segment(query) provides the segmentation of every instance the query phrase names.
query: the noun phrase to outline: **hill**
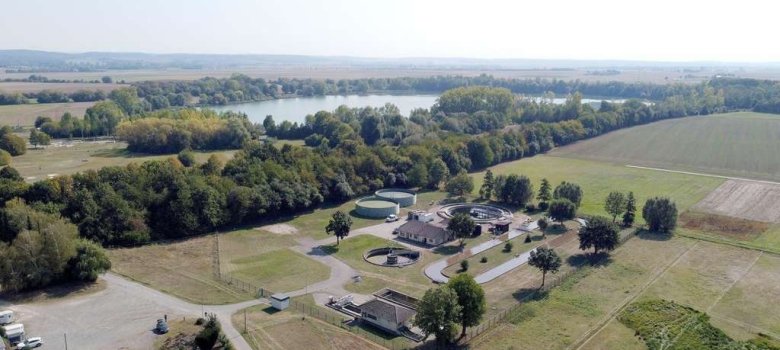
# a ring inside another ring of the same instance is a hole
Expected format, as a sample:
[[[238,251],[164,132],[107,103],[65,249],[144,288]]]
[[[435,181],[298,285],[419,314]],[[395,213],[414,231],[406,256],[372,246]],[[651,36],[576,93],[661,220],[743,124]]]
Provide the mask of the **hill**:
[[[780,181],[780,117],[775,115],[746,112],[739,112],[717,115],[690,117],[663,121],[616,131],[599,137],[587,140],[554,150],[551,155],[572,158],[595,160],[627,165],[644,166],[773,181]]]

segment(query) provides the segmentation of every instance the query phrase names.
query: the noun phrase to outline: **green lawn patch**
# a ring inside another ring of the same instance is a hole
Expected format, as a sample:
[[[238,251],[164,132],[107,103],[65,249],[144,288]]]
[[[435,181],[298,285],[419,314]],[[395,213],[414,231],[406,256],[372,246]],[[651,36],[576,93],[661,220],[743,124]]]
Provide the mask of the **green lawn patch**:
[[[276,292],[284,292],[296,290],[303,288],[307,285],[327,279],[330,272],[328,267],[314,260],[288,249],[281,249],[259,255],[235,259],[230,262],[236,267],[231,273],[235,277],[263,288]]]

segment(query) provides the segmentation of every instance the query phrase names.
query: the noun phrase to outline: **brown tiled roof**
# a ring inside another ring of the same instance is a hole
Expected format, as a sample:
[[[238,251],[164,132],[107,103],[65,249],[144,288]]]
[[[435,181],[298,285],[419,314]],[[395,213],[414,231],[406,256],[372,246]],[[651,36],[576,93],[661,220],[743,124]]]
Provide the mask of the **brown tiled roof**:
[[[447,241],[448,234],[445,228],[439,226],[426,223],[418,221],[408,221],[402,225],[398,228],[399,232],[403,232],[407,234],[412,234],[428,239],[437,239],[443,241]]]
[[[413,317],[417,313],[413,310],[381,299],[374,299],[359,306],[362,312],[366,312],[379,318],[390,322],[394,324],[401,324]]]

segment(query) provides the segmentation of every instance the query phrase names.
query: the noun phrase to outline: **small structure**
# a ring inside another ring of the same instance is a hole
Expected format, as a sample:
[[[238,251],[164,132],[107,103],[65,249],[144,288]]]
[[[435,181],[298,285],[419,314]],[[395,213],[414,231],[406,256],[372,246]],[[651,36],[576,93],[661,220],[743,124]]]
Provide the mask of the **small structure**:
[[[412,191],[404,189],[392,188],[388,188],[386,189],[382,189],[375,192],[375,197],[383,199],[397,203],[401,207],[408,207],[416,204],[416,193]]]
[[[273,294],[270,299],[272,307],[273,307],[278,310],[284,310],[288,308],[289,306],[290,298],[289,296],[285,294],[277,293],[278,294]]]
[[[9,310],[3,310],[5,311],[0,311],[0,325],[4,325],[13,322],[13,311]]]
[[[413,221],[428,222],[432,222],[434,219],[434,213],[431,213],[420,210],[413,210],[408,213],[408,220]]]
[[[453,239],[453,235],[445,228],[437,225],[419,221],[408,221],[395,230],[399,237],[405,239],[433,246],[437,246],[447,242]]]
[[[498,221],[493,224],[494,228],[493,233],[496,234],[501,234],[509,231],[509,227],[511,223],[511,221],[507,220],[502,220]]]
[[[381,299],[375,299],[360,305],[361,315],[361,319],[377,327],[393,334],[400,335],[403,328],[410,328],[410,320],[416,315],[416,311],[398,304],[393,303],[387,300]]]
[[[385,218],[391,215],[399,215],[400,207],[398,203],[374,196],[370,196],[359,199],[355,202],[355,210],[358,215],[370,218]]]

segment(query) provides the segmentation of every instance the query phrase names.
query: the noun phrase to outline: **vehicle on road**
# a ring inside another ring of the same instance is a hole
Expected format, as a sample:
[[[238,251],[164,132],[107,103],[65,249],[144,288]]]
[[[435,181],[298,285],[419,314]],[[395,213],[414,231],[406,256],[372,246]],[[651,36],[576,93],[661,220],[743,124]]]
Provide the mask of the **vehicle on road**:
[[[391,214],[386,218],[386,222],[394,222],[399,220],[398,216],[393,214]]]
[[[163,319],[158,319],[156,324],[155,331],[159,334],[164,334],[168,332],[169,328],[166,321]]]
[[[9,310],[3,310],[5,311],[0,311],[0,325],[5,325],[13,322],[13,315],[14,315],[13,311]]]
[[[17,323],[18,324],[13,324],[2,326],[5,333],[6,337],[13,346],[23,341],[25,335],[24,328],[23,324]]]
[[[43,345],[43,341],[41,337],[30,337],[32,338],[28,338],[24,341],[18,344],[17,345],[17,349],[31,349],[39,347]]]

